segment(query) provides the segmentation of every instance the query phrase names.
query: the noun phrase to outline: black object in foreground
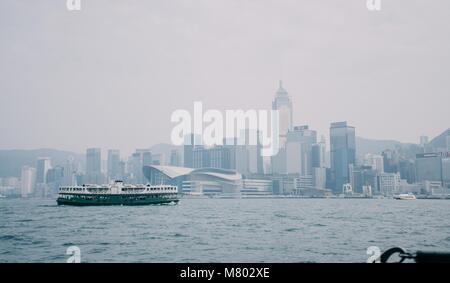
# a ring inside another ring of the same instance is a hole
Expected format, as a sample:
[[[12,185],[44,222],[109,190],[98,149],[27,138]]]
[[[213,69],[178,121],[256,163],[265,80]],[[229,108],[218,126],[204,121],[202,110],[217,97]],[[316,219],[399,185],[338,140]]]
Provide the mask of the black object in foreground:
[[[380,259],[381,263],[386,263],[390,262],[389,259],[395,255],[399,256],[399,260],[395,263],[400,263],[407,259],[413,260],[417,263],[450,263],[450,253],[445,252],[425,251],[417,251],[415,254],[406,252],[403,248],[398,247],[394,247],[387,250],[381,255]]]

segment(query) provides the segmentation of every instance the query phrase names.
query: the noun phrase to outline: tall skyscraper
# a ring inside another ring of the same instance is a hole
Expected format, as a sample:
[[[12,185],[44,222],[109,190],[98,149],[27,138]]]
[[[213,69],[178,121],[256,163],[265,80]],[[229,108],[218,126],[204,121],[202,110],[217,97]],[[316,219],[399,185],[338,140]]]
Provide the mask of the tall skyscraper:
[[[326,171],[327,173],[326,164],[326,148],[325,139],[322,135],[321,141],[312,145],[311,153],[312,157],[311,159],[313,176],[314,188],[326,188]]]
[[[277,91],[274,99],[272,103],[272,110],[278,110],[279,114],[279,136],[280,146],[284,146],[286,139],[287,131],[292,130],[293,120],[293,111],[292,102],[289,96],[287,91],[282,87],[282,81],[279,82],[279,87]]]
[[[97,173],[101,172],[101,149],[99,148],[88,148],[86,154],[86,170],[88,174],[91,173]]]
[[[130,166],[129,167],[129,171],[132,175],[132,180],[130,181],[137,183],[144,183],[146,182],[145,178],[143,174],[143,166],[153,165],[153,157],[154,157],[151,152],[150,149],[136,149],[135,153],[132,154],[129,161]]]
[[[72,186],[77,184],[76,179],[76,172],[77,170],[75,164],[74,158],[71,156],[69,156],[64,167],[63,171],[64,171],[63,175],[64,175],[63,181],[63,185],[68,186]]]
[[[23,166],[21,172],[21,196],[23,197],[27,197],[32,195],[34,191],[36,183],[36,168],[27,166]]]
[[[443,158],[442,161],[442,176],[443,182],[445,187],[450,188],[450,157],[446,158]]]
[[[383,173],[384,171],[384,157],[381,155],[368,153],[368,154],[365,155],[364,160],[364,165],[366,166],[370,166],[379,173]]]
[[[278,110],[279,116],[279,145],[280,147],[277,155],[271,157],[271,169],[272,173],[279,174],[286,174],[287,170],[286,147],[286,143],[287,135],[288,131],[292,130],[293,124],[293,111],[292,102],[289,96],[287,91],[282,87],[282,81],[280,81],[279,86],[274,99],[272,103],[272,110]]]
[[[229,161],[226,162],[230,166],[224,169],[232,169],[244,175],[253,174],[261,174],[264,172],[264,168],[263,159],[261,155],[260,132],[256,130],[245,129],[241,131],[241,135],[245,138],[245,144],[238,144],[238,138],[225,138],[223,148],[227,151],[227,155],[229,155]],[[250,139],[251,135],[256,135],[256,145],[250,144]]]
[[[175,149],[172,149],[170,155],[170,165],[173,166],[179,166],[181,165],[179,151]]]
[[[242,145],[237,145],[233,146],[234,150],[232,152],[236,155],[230,159],[236,163],[232,164],[231,168],[234,169],[240,173],[245,175],[252,174],[261,174],[264,172],[263,165],[263,159],[261,155],[261,146],[260,141],[261,139],[259,131],[250,129],[246,129],[241,132],[242,135],[245,136],[246,143]],[[256,145],[250,143],[251,136],[256,136]]]
[[[300,176],[312,175],[312,149],[313,145],[317,143],[317,134],[315,130],[310,130],[308,126],[299,126],[288,132],[286,142],[286,167],[287,173],[295,173],[300,174]]]
[[[312,167],[319,168],[325,168],[326,166],[326,147],[325,140],[323,139],[318,143],[312,145]]]
[[[379,173],[370,166],[355,166],[351,165],[348,167],[352,170],[351,175],[351,183],[354,192],[359,193],[363,193],[363,186],[370,186],[373,193],[378,194],[380,193],[378,183],[378,179]]]
[[[41,183],[46,183],[46,178],[48,170],[51,168],[50,159],[51,158],[45,157],[40,157],[37,159],[36,166],[36,183],[40,184]]]
[[[47,183],[58,183],[58,185],[62,185],[64,176],[64,168],[60,166],[56,166],[48,170],[47,177],[46,179]]]
[[[450,152],[450,136],[449,134],[446,138],[446,147],[448,152]]]
[[[379,189],[381,194],[385,196],[391,196],[395,194],[399,193],[400,185],[400,174],[398,173],[381,173],[378,175]]]
[[[63,185],[64,179],[64,167],[58,166],[52,167],[54,168],[49,169],[46,178],[46,183],[50,185],[54,192],[57,192],[58,187],[62,185]]]
[[[320,189],[324,189],[326,186],[326,168],[324,167],[313,167],[312,170],[313,170],[312,174],[313,184],[314,187]]]
[[[140,153],[134,152],[129,159],[128,171],[130,174],[128,182],[135,183],[140,183],[141,178],[142,178],[141,169],[143,165],[142,164],[142,157]]]
[[[58,193],[59,187],[63,185],[64,179],[64,168],[61,166],[56,166],[48,170],[46,177],[46,186],[48,187],[49,193],[55,195]]]
[[[153,163],[153,157],[154,157],[150,149],[146,149],[141,151],[142,157],[142,165],[145,166],[152,165]],[[160,165],[165,165],[165,161],[161,163],[161,159],[164,159],[164,154],[158,154],[160,155],[156,155],[156,159],[159,159],[160,161]]]
[[[87,182],[93,184],[100,184],[104,181],[102,180],[101,163],[101,149],[99,148],[88,148],[86,154],[86,174]]]
[[[112,150],[108,150],[107,169],[107,173],[109,178],[114,180],[118,180],[123,178],[124,177],[120,175],[120,151],[118,150],[110,149]]]
[[[280,147],[278,152],[276,156],[271,156],[271,170],[272,174],[286,174],[287,172],[287,163],[286,148],[284,147]]]
[[[397,151],[395,150],[387,149],[382,152],[383,160],[383,166],[384,172],[389,173],[395,173],[399,171],[399,167],[400,157]]]
[[[222,146],[216,146],[208,150],[209,152],[208,156],[209,158],[209,167],[213,168],[230,169],[231,169],[230,158],[230,152],[229,148]]]
[[[192,158],[192,168],[206,168],[211,167],[210,164],[210,153],[209,149],[208,149],[203,146],[195,146],[195,147],[192,152],[193,157]]]
[[[119,163],[119,176],[121,176],[123,180],[124,179],[126,178],[127,168],[127,162],[126,162],[122,160]]]
[[[219,145],[208,147],[202,145],[188,146],[185,145],[185,161],[190,158],[192,158],[192,164],[191,168],[212,168],[231,169],[245,175],[249,174],[264,173],[263,163],[263,159],[261,155],[261,147],[259,135],[259,132],[251,132],[251,130],[243,130],[241,134],[245,137],[245,143],[237,145],[238,139],[234,137],[232,138],[224,138],[223,145]],[[250,134],[256,134],[257,145],[251,145],[249,142],[249,138]],[[186,153],[191,152],[192,157]]]
[[[402,179],[406,180],[408,184],[412,184],[416,182],[416,169],[415,165],[414,160],[410,159],[403,159],[399,161],[398,166],[398,172],[400,173],[401,179]]]
[[[428,144],[429,140],[428,136],[426,136],[422,135],[421,137],[420,135],[420,145],[422,146],[426,146],[424,145]]]
[[[355,138],[355,128],[347,125],[347,122],[337,122],[331,123],[330,130],[331,168],[334,185],[334,193],[341,193],[344,184],[350,183],[350,166],[355,164],[356,149]]]
[[[193,158],[194,158],[193,154],[194,148],[194,134],[190,134],[185,136],[184,147],[183,153],[184,157],[183,164],[184,162],[184,167],[193,168],[194,168],[194,163]]]
[[[429,181],[442,182],[442,156],[437,153],[427,153],[423,154],[416,154],[416,181],[418,182]]]

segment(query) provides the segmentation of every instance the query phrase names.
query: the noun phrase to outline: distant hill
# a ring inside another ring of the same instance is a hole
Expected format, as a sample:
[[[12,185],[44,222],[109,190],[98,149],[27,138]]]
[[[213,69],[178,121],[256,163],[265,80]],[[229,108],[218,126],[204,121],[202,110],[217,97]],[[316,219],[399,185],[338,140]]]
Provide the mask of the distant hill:
[[[25,165],[36,166],[36,161],[38,157],[47,157],[51,158],[51,162],[52,166],[60,165],[63,166],[69,156],[73,156],[75,160],[84,161],[84,156],[76,153],[71,152],[52,149],[37,149],[33,150],[0,150],[0,177],[20,177],[21,173],[21,167]]]
[[[357,155],[361,157],[368,153],[374,153],[378,154],[387,149],[395,149],[399,147],[403,147],[408,146],[413,144],[402,143],[398,141],[392,140],[382,140],[368,139],[360,137],[356,137],[356,147]]]
[[[447,145],[446,144],[446,140],[447,136],[450,136],[450,128],[431,140],[429,143],[429,144],[432,148],[439,149],[446,149]]]
[[[403,143],[393,140],[376,140],[356,137],[356,143],[357,157],[359,158],[363,157],[366,153],[380,153],[384,150],[389,149],[395,149],[400,152],[403,157],[408,158],[415,158],[417,153],[423,153],[424,148],[418,144],[410,143]],[[427,152],[431,152],[443,150],[446,150],[446,137],[450,135],[450,128],[442,133],[431,140],[425,149]]]

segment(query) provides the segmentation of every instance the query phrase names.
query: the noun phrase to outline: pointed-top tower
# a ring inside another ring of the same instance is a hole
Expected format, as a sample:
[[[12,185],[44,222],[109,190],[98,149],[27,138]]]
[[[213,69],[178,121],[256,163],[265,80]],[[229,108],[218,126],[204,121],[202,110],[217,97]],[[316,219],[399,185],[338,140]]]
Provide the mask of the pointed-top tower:
[[[277,91],[274,99],[272,103],[272,110],[279,110],[279,128],[280,146],[284,146],[286,139],[286,135],[288,131],[292,130],[293,119],[292,102],[289,96],[287,91],[283,87],[281,79],[279,82],[279,87]]]
[[[288,95],[287,91],[283,88],[282,84],[282,80],[280,80],[279,83],[279,87],[276,93],[276,96],[279,97],[287,97]]]

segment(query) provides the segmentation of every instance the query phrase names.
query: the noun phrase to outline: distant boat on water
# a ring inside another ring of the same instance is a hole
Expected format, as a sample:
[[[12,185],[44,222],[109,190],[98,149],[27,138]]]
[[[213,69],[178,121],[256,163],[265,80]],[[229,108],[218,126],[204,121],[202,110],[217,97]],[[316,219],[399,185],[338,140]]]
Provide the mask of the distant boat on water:
[[[404,194],[394,195],[394,199],[399,200],[416,200],[416,196],[414,194],[410,193],[406,194]]]

